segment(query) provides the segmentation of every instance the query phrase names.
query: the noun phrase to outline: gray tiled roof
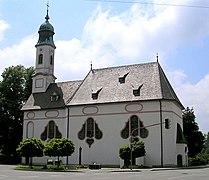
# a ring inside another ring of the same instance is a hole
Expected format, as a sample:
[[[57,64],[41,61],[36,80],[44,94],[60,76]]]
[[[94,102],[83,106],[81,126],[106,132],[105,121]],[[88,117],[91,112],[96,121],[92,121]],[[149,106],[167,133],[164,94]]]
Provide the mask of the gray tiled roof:
[[[44,109],[51,108],[59,108],[63,107],[67,104],[66,102],[70,100],[80,85],[82,81],[69,81],[67,82],[53,83],[49,85],[49,86],[46,92],[42,93],[37,93],[31,94],[31,95],[24,106],[23,106],[22,110]],[[54,93],[55,93],[60,96],[59,97],[58,101],[51,102],[50,96]]]
[[[86,77],[83,81],[73,81],[58,83],[54,83],[50,85],[45,93],[36,93],[31,95],[26,103],[21,110],[43,109],[52,108],[60,108],[66,105],[70,106],[73,105],[82,105],[102,103],[128,102],[133,101],[156,100],[162,99],[169,100],[175,100],[183,109],[183,106],[174,91],[161,67],[158,62],[154,62],[150,63],[138,64],[131,65],[114,67],[99,69],[95,69],[89,72]],[[50,95],[54,93],[55,91],[60,97],[58,101],[54,102],[50,102]],[[140,92],[137,96],[133,94],[133,90],[136,90],[140,88]],[[124,83],[119,83],[119,78],[125,79]],[[92,94],[95,94],[94,98],[92,98]]]
[[[148,63],[131,65],[99,69],[92,70],[87,76],[68,105],[74,105],[89,104],[102,103],[123,102],[143,100],[156,100],[160,99],[175,100],[183,108],[181,103],[178,98],[158,62],[151,62],[153,63]],[[135,96],[132,90],[140,88],[140,96]],[[92,93],[99,91],[97,100],[92,98]],[[119,80],[120,77],[125,77],[125,83],[120,83]]]

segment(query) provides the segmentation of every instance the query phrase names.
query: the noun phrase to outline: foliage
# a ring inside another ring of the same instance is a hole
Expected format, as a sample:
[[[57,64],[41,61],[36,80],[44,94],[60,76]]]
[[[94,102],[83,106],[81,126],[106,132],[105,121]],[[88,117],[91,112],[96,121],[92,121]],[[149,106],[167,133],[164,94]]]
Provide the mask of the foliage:
[[[205,135],[205,146],[203,151],[208,154],[209,154],[209,131],[207,135]]]
[[[136,141],[135,140],[132,144],[133,152],[133,157],[136,158],[145,156],[146,153],[145,148],[144,142]]]
[[[199,131],[199,129],[198,125],[195,121],[195,116],[193,108],[191,109],[188,107],[184,110],[183,115],[183,123],[184,135],[187,141],[188,145],[188,156],[191,157],[196,157],[194,156],[201,152],[204,146],[204,137],[201,131]]]
[[[126,159],[130,159],[131,150],[129,146],[127,145],[122,147],[119,149],[119,155],[121,159],[125,160]]]
[[[193,158],[189,158],[189,166],[194,166],[205,165],[209,163],[209,154],[205,153],[200,153]]]
[[[2,74],[2,81],[0,81],[0,152],[8,157],[13,157],[13,159],[17,158],[16,149],[22,139],[22,133],[23,113],[21,109],[24,103],[28,98],[31,93],[32,89],[32,82],[31,77],[35,70],[31,67],[29,68],[25,68],[19,64],[18,66],[14,66],[6,68]]]
[[[44,149],[44,145],[42,141],[40,140],[38,140],[34,138],[28,138],[26,139],[20,143],[20,144],[17,149],[17,152],[20,156],[25,157],[41,157],[45,154],[43,154]]]
[[[45,154],[43,154],[44,150],[44,145],[42,141],[40,140],[38,140],[34,138],[28,138],[26,139],[20,143],[17,149],[17,152],[20,156],[25,157],[31,158],[31,162],[30,164],[32,167],[32,158],[35,157],[41,157]]]
[[[145,156],[146,153],[144,143],[145,142],[135,141],[132,144],[131,142],[132,152],[132,162],[134,162],[133,164],[135,163],[135,159],[139,157]],[[131,150],[130,146],[127,145],[122,147],[119,150],[119,154],[120,158],[124,160],[124,164],[125,166],[130,165],[131,155]]]
[[[45,155],[52,156],[58,156],[58,163],[59,161],[59,157],[62,156],[71,156],[71,155],[74,151],[75,150],[75,146],[73,142],[67,138],[54,138],[45,145],[45,149],[44,151]],[[59,163],[58,164],[59,166]]]

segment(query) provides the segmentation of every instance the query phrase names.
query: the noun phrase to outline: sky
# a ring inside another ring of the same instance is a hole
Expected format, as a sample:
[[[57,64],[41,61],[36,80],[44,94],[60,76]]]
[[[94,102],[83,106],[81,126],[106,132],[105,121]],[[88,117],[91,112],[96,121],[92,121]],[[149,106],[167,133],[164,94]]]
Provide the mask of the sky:
[[[209,0],[116,0],[112,1],[98,0],[49,0],[49,9],[50,23],[54,26],[55,32],[54,39],[56,47],[55,58],[55,75],[57,78],[57,82],[64,81],[83,79],[89,71],[91,62],[94,68],[98,68],[152,62],[156,61],[156,54],[158,53],[159,61],[175,91],[185,108],[193,108],[196,116],[196,120],[201,131],[206,134],[209,130],[209,26]],[[38,40],[38,30],[41,24],[45,21],[47,0],[0,0],[0,75],[8,67],[21,64],[26,67],[34,66],[36,52],[35,45]]]

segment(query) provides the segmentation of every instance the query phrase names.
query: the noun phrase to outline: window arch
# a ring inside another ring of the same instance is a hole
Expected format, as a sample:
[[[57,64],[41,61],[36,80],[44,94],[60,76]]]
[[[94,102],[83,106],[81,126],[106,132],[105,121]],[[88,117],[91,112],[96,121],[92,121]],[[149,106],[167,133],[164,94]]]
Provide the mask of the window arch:
[[[91,117],[87,119],[84,123],[81,129],[78,133],[78,138],[81,140],[86,140],[86,142],[89,146],[90,148],[96,138],[98,140],[101,139],[103,134],[101,130],[99,129],[98,125],[93,118],[92,119]]]
[[[48,139],[58,138],[62,138],[62,135],[59,130],[57,125],[56,125],[54,121],[49,121],[49,122],[45,128],[42,134],[41,135],[41,140],[46,141]]]
[[[124,128],[122,129],[121,133],[121,137],[124,139],[126,139],[132,136],[134,139],[138,139],[139,137],[143,138],[147,138],[149,133],[147,129],[146,128],[145,126],[144,128],[143,122],[140,120],[139,120],[138,116],[134,115],[132,115],[126,123]]]
[[[31,121],[27,123],[26,136],[26,138],[33,138],[34,136],[34,123]]]
[[[50,57],[50,64],[53,65],[53,59],[54,59],[52,54]]]
[[[38,59],[38,64],[43,64],[43,54],[39,54]]]

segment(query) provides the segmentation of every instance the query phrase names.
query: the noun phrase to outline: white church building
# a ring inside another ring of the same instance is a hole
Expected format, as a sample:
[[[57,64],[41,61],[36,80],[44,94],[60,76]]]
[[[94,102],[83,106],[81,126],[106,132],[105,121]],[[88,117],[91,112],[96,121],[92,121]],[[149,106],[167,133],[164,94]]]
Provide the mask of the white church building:
[[[119,158],[119,149],[123,146],[128,145],[132,136],[136,139],[145,143],[146,156],[140,158],[135,162],[139,165],[147,166],[151,167],[156,166],[185,166],[187,157],[187,146],[183,134],[182,111],[184,108],[174,91],[165,74],[159,62],[153,62],[97,69],[91,69],[83,80],[77,81],[55,82],[56,78],[54,74],[54,56],[56,47],[53,40],[54,30],[53,26],[49,22],[48,10],[45,19],[46,19],[39,29],[39,37],[36,48],[35,74],[33,77],[33,82],[32,93],[22,109],[24,112],[23,135],[23,139],[33,137],[47,142],[54,138],[67,137],[75,143],[76,149],[72,156],[68,157],[62,157],[63,164],[78,164],[80,159],[82,164],[88,165],[95,162],[104,166],[121,166],[123,161]],[[46,164],[48,157],[43,157],[39,158],[34,158],[34,163],[39,164]],[[164,122],[169,120],[170,124],[170,128],[166,128]],[[141,130],[140,127],[146,127]]]

